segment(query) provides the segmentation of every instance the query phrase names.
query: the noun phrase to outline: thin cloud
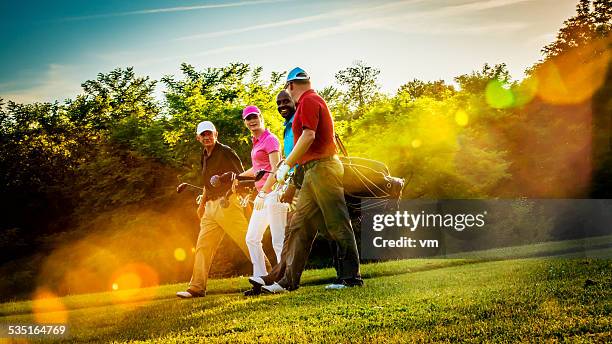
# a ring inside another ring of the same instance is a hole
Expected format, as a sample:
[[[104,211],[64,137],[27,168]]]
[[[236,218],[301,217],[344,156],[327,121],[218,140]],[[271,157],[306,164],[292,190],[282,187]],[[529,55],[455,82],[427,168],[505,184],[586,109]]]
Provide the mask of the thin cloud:
[[[498,23],[468,27],[460,27],[449,24],[443,27],[433,27],[422,19],[431,18],[443,18],[461,14],[467,14],[493,8],[508,6],[533,0],[490,0],[460,5],[448,6],[431,10],[389,15],[374,15],[375,10],[391,10],[396,7],[423,2],[425,0],[409,0],[382,5],[346,10],[270,24],[257,25],[238,29],[214,32],[184,37],[182,39],[208,38],[256,30],[264,28],[290,25],[297,22],[309,22],[334,17],[341,17],[350,18],[334,26],[307,31],[287,38],[258,43],[233,45],[207,50],[199,53],[161,58],[141,61],[141,65],[147,65],[178,60],[183,60],[231,52],[265,48],[289,44],[348,32],[371,29],[387,30],[402,33],[429,32],[435,34],[475,34],[509,32],[517,31],[526,27],[527,23]],[[349,12],[355,14],[363,12],[370,14],[367,18],[357,19],[356,15],[350,17]],[[408,24],[406,20],[415,18],[419,21]]]
[[[524,2],[529,2],[534,0],[487,0],[485,1],[481,1],[470,3],[452,6],[447,7],[450,9],[455,9],[461,11],[479,11],[496,8],[508,6]]]
[[[407,0],[372,6],[358,7],[346,10],[341,10],[305,17],[271,23],[250,26],[241,28],[210,32],[180,37],[173,40],[177,41],[192,40],[227,36],[265,29],[282,27],[319,21],[329,19],[355,16],[361,14],[366,14],[372,19],[376,21],[375,12],[394,10],[404,6],[427,2],[424,0]],[[447,17],[459,14],[464,14],[513,5],[519,3],[532,1],[534,0],[487,0],[463,4],[447,6],[431,10],[409,13],[406,17],[421,17],[425,16],[434,17]],[[456,33],[486,32],[488,28],[484,27],[482,29],[472,28],[467,28],[461,29]],[[496,31],[507,31],[508,28],[516,27],[516,24],[509,23],[504,29],[502,25],[496,25],[492,28]],[[385,21],[388,17],[379,17]],[[377,26],[386,26],[384,25],[374,25]]]
[[[95,15],[72,17],[68,17],[61,20],[62,21],[75,21],[107,18],[137,15],[155,14],[159,13],[180,12],[197,10],[221,8],[249,6],[270,3],[286,2],[292,0],[257,0],[253,1],[245,1],[230,3],[224,3],[193,6],[187,6],[151,9],[132,11],[113,13]]]
[[[250,26],[242,28],[203,33],[181,37],[174,40],[179,41],[219,37],[272,28],[282,27],[318,21],[323,20],[343,17],[354,16],[361,14],[365,14],[372,15],[373,12],[378,11],[390,10],[402,6],[426,2],[426,0],[405,0],[376,6],[356,7],[351,9],[341,10],[310,16],[288,20],[265,24]]]
[[[334,13],[329,13],[325,14],[317,15],[307,17],[265,24],[251,26],[237,29],[225,30],[193,35],[181,37],[174,39],[177,41],[190,40],[198,39],[219,37],[242,33],[264,29],[271,28],[287,26],[312,22],[335,17],[338,14]]]

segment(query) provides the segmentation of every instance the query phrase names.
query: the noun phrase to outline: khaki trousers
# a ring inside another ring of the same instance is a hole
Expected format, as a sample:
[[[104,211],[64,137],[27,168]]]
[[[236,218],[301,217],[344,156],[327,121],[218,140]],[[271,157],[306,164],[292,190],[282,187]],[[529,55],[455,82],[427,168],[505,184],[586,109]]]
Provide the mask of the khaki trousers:
[[[221,199],[207,202],[205,206],[205,213],[200,222],[200,230],[196,246],[195,259],[192,277],[189,285],[189,289],[197,292],[202,292],[206,290],[208,276],[214,256],[222,240],[226,234],[235,242],[242,251],[245,257],[249,258],[249,254],[245,240],[248,223],[244,215],[243,210],[239,205],[236,196],[232,194],[229,199],[229,205],[226,209],[221,206]]]

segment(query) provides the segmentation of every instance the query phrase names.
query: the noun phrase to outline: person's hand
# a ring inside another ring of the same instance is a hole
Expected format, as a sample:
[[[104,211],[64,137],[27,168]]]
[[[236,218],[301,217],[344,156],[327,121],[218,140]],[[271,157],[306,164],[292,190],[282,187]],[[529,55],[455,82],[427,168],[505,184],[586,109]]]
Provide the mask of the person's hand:
[[[290,169],[289,165],[285,164],[287,163],[282,163],[281,165],[276,172],[275,176],[277,181],[280,183],[284,183],[286,177]]]
[[[263,194],[263,196],[261,191],[257,196],[254,201],[254,210],[259,210],[263,209],[265,201],[265,194]]]
[[[286,190],[280,198],[280,202],[282,203],[286,203],[291,204],[295,195],[296,191],[296,189],[295,185],[291,184],[289,184]]]

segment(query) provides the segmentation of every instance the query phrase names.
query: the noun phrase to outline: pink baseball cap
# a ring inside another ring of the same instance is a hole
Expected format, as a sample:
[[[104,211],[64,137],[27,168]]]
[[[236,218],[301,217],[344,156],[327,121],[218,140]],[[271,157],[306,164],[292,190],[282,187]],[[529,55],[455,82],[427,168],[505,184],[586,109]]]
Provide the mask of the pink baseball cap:
[[[248,105],[250,106],[245,107],[242,113],[242,118],[245,119],[251,114],[254,114],[261,115],[261,111],[259,110],[257,106],[252,105]]]

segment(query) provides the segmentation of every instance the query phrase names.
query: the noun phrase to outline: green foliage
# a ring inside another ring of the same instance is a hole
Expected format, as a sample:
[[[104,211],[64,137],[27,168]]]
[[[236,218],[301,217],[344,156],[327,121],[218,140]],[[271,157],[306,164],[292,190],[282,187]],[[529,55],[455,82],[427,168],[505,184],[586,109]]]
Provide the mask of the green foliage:
[[[606,39],[610,33],[612,28],[612,4],[607,0],[579,0],[576,7],[577,11],[576,15],[564,21],[564,25],[559,31],[555,41],[544,47],[542,51],[546,59],[557,57],[573,49],[580,47],[585,47],[593,41],[599,39]]]
[[[489,82],[495,80],[504,83],[508,83],[510,80],[510,75],[505,63],[497,64],[492,67],[488,64],[486,62],[480,71],[475,71],[469,74],[466,74],[455,77],[455,81],[460,85],[461,90],[473,94],[479,94],[485,90]]]
[[[405,86],[392,98],[380,100],[354,124],[355,134],[347,138],[347,143],[350,154],[380,160],[388,164],[393,174],[406,178],[409,182],[406,193],[407,197],[445,198],[461,198],[488,197],[493,195],[498,185],[510,177],[508,170],[510,163],[502,145],[494,143],[489,139],[487,129],[487,116],[492,110],[483,100],[484,87],[473,93],[463,90],[457,93],[440,83],[426,83],[414,81]],[[485,85],[491,73],[488,66],[484,66],[485,73],[475,73],[467,77],[472,85]],[[437,93],[427,93],[435,90],[442,90]]]
[[[263,113],[266,127],[282,138],[282,118],[277,112],[275,103],[276,95],[281,89],[281,79],[284,74],[272,73],[268,84],[261,79],[262,67],[252,68],[247,64],[233,63],[225,67],[217,68],[208,68],[200,73],[188,64],[182,64],[183,80],[177,80],[169,75],[161,80],[167,87],[166,98],[168,130],[164,134],[164,140],[172,149],[175,161],[190,170],[192,175],[196,175],[195,170],[199,166],[200,150],[195,138],[195,127],[200,121],[209,120],[215,124],[219,133],[219,141],[233,147],[238,153],[245,165],[250,165],[250,139],[241,117],[241,110],[248,105],[257,105]]]
[[[398,96],[401,94],[406,96],[409,100],[415,100],[421,97],[430,97],[438,100],[442,100],[455,94],[455,88],[451,85],[446,85],[443,79],[431,82],[425,82],[415,79],[401,86],[398,91]]]
[[[361,116],[365,110],[365,106],[376,97],[379,87],[377,84],[377,80],[380,70],[367,65],[362,61],[355,61],[352,65],[336,73],[335,77],[338,83],[347,88],[344,98],[345,103],[349,106],[350,110],[348,120],[350,121]]]

